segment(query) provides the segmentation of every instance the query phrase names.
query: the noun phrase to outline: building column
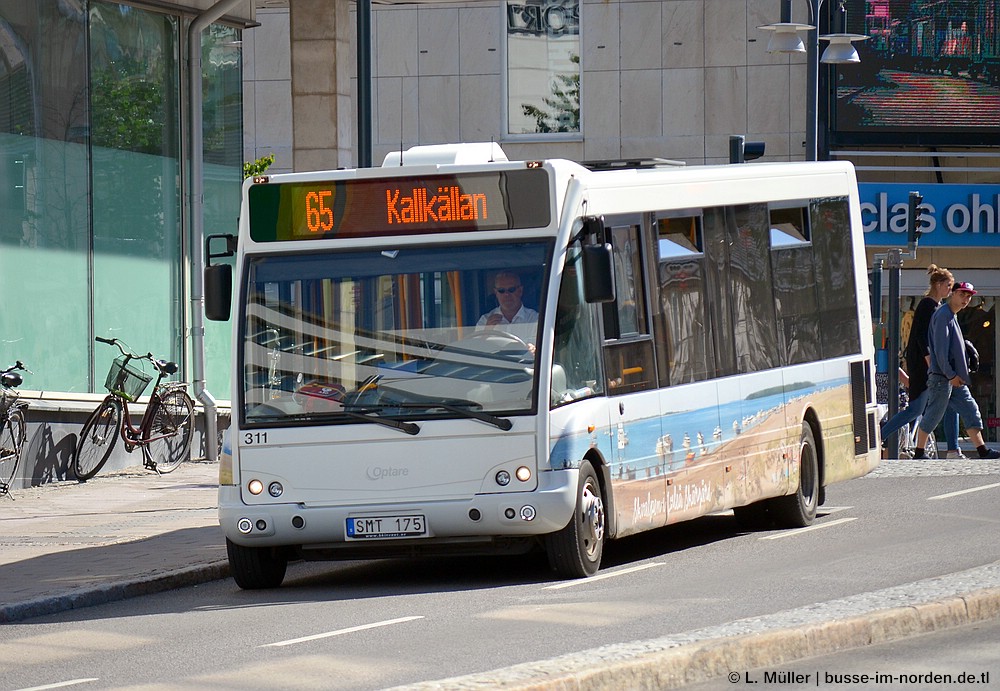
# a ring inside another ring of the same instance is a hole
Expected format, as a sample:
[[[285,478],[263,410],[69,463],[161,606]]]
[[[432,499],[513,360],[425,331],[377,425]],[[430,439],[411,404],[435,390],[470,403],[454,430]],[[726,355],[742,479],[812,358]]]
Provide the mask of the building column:
[[[352,142],[354,138],[351,96],[351,73],[354,63],[350,51],[353,34],[348,0],[289,0],[292,110],[293,168],[296,172],[354,166]]]

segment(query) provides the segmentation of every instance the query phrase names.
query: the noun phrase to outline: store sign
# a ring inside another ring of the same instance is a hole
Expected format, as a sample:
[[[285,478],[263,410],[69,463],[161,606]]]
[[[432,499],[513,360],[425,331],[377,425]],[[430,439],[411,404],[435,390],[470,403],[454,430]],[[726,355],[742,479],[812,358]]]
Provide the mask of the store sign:
[[[920,247],[963,247],[1000,246],[1000,185],[969,185],[918,183],[859,183],[862,219],[866,246],[906,246],[908,219],[908,196],[910,191],[917,191],[923,196],[922,215],[924,230],[919,242]]]
[[[579,0],[563,0],[541,1],[536,0],[523,3],[507,2],[507,34],[521,34],[554,37],[579,34]]]

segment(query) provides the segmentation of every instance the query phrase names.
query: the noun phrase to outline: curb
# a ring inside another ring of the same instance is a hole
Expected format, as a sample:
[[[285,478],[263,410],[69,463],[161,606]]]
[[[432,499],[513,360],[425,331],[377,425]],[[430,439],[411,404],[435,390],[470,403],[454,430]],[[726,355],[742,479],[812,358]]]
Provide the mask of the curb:
[[[650,690],[676,688],[689,684],[709,681],[731,672],[742,673],[756,668],[777,666],[800,659],[891,641],[1000,617],[1000,588],[986,588],[925,603],[879,610],[843,619],[757,633],[678,644],[665,639],[583,652],[483,673],[396,687],[395,691],[507,689],[521,691],[619,691],[623,689]]]
[[[87,589],[0,606],[0,623],[12,623],[27,619],[126,599],[139,596],[154,594],[177,588],[199,584],[225,578],[230,575],[228,561],[217,561],[206,564],[187,567]]]

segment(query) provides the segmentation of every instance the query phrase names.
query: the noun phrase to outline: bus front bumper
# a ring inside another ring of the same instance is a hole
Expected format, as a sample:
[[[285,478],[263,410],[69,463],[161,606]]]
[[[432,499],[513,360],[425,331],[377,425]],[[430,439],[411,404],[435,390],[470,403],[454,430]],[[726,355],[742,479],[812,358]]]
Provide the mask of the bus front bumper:
[[[292,547],[307,552],[332,552],[353,553],[409,553],[423,551],[469,551],[469,546],[482,545],[488,551],[503,551],[505,545],[518,538],[531,538],[560,530],[568,523],[576,506],[579,471],[574,468],[540,473],[538,487],[535,491],[501,494],[480,494],[469,498],[405,503],[322,506],[276,502],[271,505],[247,505],[241,501],[239,486],[223,485],[219,487],[219,520],[226,537],[234,543],[250,547]],[[348,519],[394,519],[418,516],[424,523],[423,534],[410,536],[348,537]]]

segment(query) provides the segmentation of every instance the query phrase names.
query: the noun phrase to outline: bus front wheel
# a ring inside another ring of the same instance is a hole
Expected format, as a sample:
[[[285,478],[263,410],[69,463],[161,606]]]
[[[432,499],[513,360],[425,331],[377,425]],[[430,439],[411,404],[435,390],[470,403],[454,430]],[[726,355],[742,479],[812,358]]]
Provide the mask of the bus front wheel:
[[[248,547],[236,544],[227,539],[227,551],[231,574],[238,586],[243,589],[263,589],[276,588],[282,583],[287,567],[287,558],[271,548],[255,547]]]
[[[600,484],[590,461],[584,461],[580,468],[576,504],[573,516],[567,525],[561,530],[546,536],[546,549],[550,565],[559,575],[569,578],[580,578],[592,576],[598,571],[603,552],[606,519]]]

